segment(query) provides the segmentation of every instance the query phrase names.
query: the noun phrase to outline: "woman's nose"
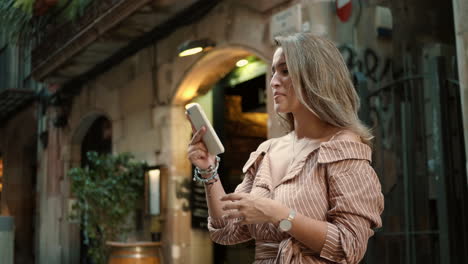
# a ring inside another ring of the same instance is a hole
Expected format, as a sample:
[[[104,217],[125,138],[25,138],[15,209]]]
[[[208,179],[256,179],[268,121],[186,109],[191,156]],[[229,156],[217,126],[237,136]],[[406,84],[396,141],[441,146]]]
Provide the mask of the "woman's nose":
[[[270,81],[270,87],[272,88],[280,86],[280,83],[276,74],[273,74],[273,75]]]

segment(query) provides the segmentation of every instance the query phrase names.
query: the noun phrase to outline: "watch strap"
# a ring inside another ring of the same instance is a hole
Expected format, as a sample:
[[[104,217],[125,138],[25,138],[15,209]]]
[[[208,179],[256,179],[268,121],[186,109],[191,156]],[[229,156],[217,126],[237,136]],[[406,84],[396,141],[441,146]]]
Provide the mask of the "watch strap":
[[[293,209],[291,209],[289,214],[287,220],[291,221],[294,220],[294,219],[296,215],[296,211]]]

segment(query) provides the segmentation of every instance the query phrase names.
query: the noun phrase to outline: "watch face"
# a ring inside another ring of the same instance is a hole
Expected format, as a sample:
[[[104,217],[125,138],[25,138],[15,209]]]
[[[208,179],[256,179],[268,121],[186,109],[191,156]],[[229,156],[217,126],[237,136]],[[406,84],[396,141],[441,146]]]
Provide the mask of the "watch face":
[[[285,219],[281,221],[280,220],[279,226],[280,230],[284,231],[285,232],[289,231],[292,227],[292,225],[291,221],[290,221],[286,219]]]

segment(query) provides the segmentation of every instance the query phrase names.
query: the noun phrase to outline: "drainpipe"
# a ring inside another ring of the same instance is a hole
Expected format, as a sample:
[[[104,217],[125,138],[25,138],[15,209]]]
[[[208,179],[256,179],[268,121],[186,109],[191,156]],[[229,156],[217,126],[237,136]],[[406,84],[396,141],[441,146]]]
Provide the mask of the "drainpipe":
[[[463,125],[465,148],[465,154],[468,158],[468,53],[468,26],[465,22],[468,18],[468,3],[463,0],[452,0],[453,8],[455,31],[457,54],[458,72],[460,88],[460,97],[461,101]],[[465,161],[466,163],[467,179],[468,183],[468,161]]]

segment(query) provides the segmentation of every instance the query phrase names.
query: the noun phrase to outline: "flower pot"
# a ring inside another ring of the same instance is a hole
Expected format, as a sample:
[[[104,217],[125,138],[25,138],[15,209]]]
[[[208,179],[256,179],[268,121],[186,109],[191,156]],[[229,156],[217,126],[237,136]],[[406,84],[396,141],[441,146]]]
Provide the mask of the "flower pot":
[[[139,242],[129,243],[109,242],[105,243],[111,248],[111,252],[109,258],[108,264],[162,264],[161,253],[161,242]]]

